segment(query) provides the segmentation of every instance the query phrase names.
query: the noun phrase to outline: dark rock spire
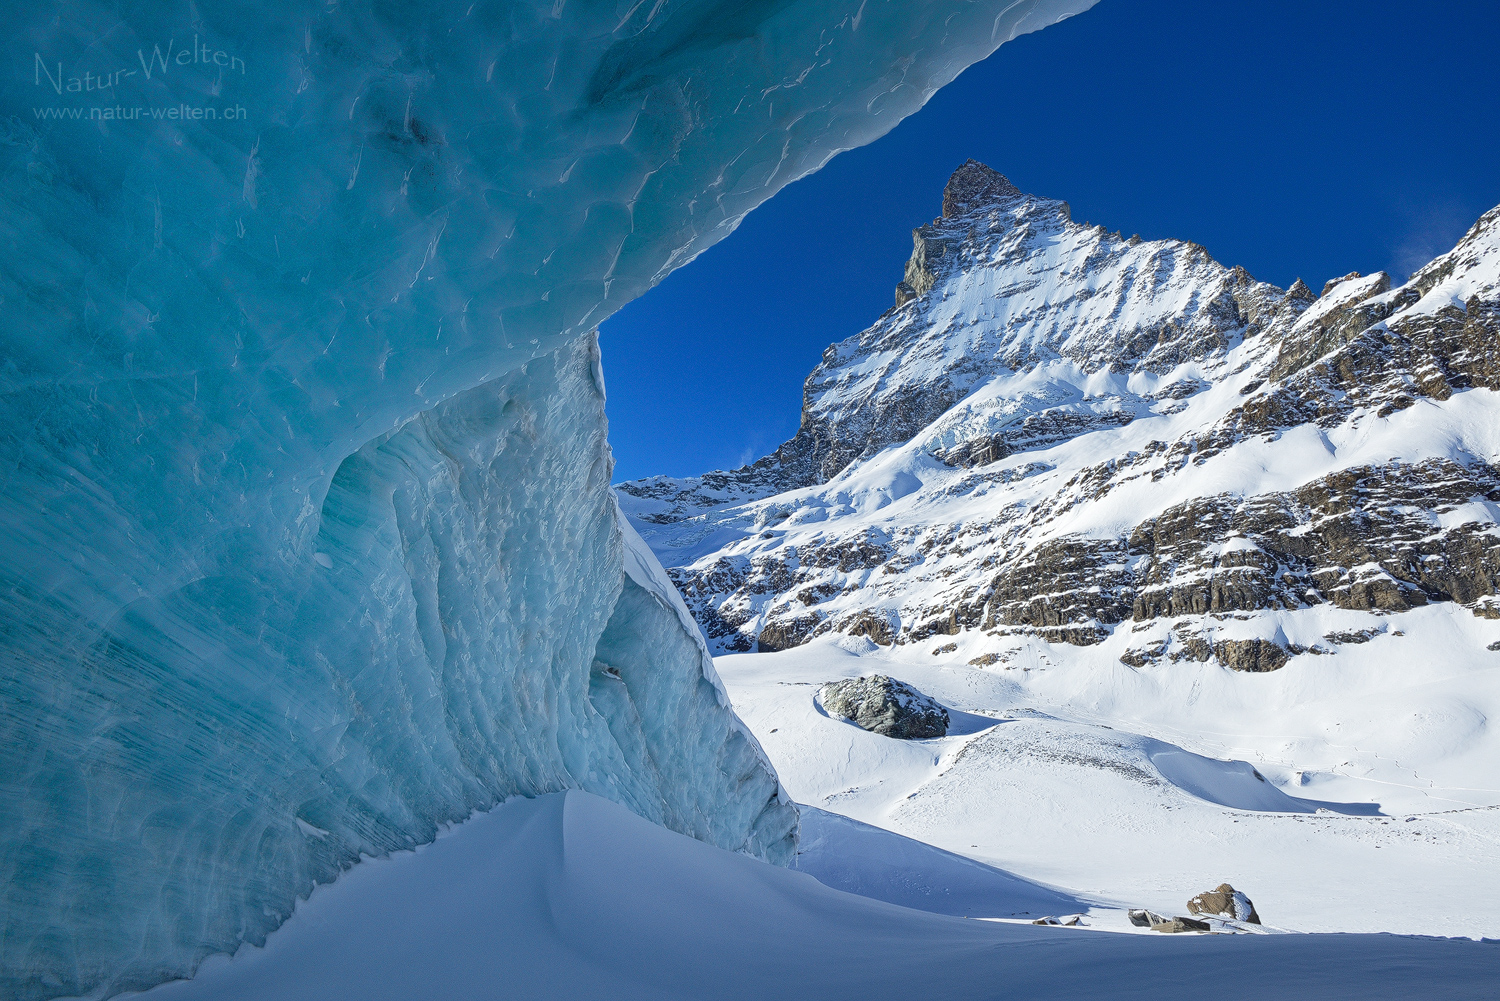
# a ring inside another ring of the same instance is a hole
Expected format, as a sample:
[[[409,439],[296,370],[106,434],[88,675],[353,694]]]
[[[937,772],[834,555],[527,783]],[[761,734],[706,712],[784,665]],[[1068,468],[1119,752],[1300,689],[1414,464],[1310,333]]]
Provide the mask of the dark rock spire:
[[[942,215],[946,218],[956,217],[996,199],[1016,196],[1022,193],[1006,177],[987,166],[971,158],[953,172],[944,189]]]

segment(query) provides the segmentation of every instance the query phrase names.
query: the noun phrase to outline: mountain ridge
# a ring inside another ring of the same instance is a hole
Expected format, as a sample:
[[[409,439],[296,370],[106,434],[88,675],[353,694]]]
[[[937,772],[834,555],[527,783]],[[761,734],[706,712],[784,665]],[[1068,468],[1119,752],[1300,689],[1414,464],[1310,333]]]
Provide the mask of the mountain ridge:
[[[802,421],[796,436],[756,464],[688,479],[652,477],[616,485],[623,508],[668,567],[716,651],[781,649],[831,631],[897,644],[984,629],[1002,659],[1007,636],[1022,634],[1079,647],[1115,640],[1127,665],[1186,658],[1261,672],[1338,644],[1294,641],[1276,615],[1324,605],[1377,617],[1440,600],[1492,614],[1500,559],[1496,525],[1500,368],[1500,207],[1485,214],[1456,246],[1396,287],[1385,273],[1334,278],[1316,295],[1300,280],[1284,290],[1221,264],[1189,240],[1144,241],[1073,222],[1066,202],[1021,193],[1002,175],[971,159],[945,186],[942,215],[913,232],[914,248],[890,309],[863,332],[831,346],[805,382]],[[1240,616],[1245,625],[1227,629],[1213,616]]]

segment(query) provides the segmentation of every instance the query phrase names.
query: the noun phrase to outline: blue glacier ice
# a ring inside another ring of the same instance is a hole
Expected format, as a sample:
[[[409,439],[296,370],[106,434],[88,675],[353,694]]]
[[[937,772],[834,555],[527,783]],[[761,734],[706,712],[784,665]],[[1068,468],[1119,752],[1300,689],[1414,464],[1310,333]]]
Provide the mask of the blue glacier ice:
[[[612,499],[597,324],[731,230],[748,210],[838,152],[876,138],[997,44],[1088,7],[1093,0],[705,0],[494,2],[81,2],[8,5],[0,102],[0,338],[0,875],[0,996],[29,999],[126,990],[189,974],[206,954],[264,940],[301,897],[361,858],[429,841],[440,827],[512,796],[582,788],[707,842],[781,862],[794,850],[796,817],[768,764],[730,711],[699,637],[659,568],[624,526]]]

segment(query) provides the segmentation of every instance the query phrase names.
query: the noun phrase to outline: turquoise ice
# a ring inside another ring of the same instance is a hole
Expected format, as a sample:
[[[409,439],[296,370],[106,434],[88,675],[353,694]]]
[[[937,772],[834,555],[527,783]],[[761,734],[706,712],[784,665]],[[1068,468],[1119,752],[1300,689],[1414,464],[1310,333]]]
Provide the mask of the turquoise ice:
[[[625,536],[610,493],[597,323],[732,230],[746,211],[838,152],[881,135],[964,67],[1009,38],[1089,6],[1092,0],[711,0],[244,4],[168,1],[10,5],[0,92],[0,302],[0,872],[5,880],[0,995],[31,998],[142,987],[191,972],[203,955],[262,940],[309,890],[360,859],[431,840],[438,828],[512,796],[582,788],[719,846],[782,861],[794,847],[796,815],[715,685],[710,662],[662,576]]]

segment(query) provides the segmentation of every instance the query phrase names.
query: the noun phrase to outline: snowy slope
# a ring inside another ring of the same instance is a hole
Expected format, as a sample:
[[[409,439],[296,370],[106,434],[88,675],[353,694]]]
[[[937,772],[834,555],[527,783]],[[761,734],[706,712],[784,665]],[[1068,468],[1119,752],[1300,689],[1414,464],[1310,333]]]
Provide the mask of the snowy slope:
[[[1485,723],[1500,714],[1500,673],[1480,664],[1413,665],[1396,661],[1308,670],[1292,665],[1270,675],[1243,676],[1199,663],[1130,669],[1097,647],[1091,657],[1070,658],[1034,637],[1017,649],[1009,671],[965,664],[984,636],[960,637],[958,651],[938,657],[911,645],[890,650],[821,638],[791,651],[724,656],[717,662],[739,712],[755,731],[796,801],[881,828],[1056,888],[1082,902],[1047,912],[1094,909],[1099,925],[1123,925],[1117,909],[1136,906],[1179,915],[1190,896],[1226,881],[1250,894],[1267,925],[1297,931],[1500,936],[1500,904],[1473,889],[1500,874],[1500,791],[1493,774],[1500,747]],[[963,723],[938,740],[900,741],[871,734],[820,711],[812,695],[826,681],[872,673],[898,677],[944,702]],[[1429,646],[1446,639],[1429,620],[1414,629]]]
[[[418,998],[681,999],[849,999],[1044,997],[1200,998],[1207,983],[1228,983],[1247,993],[1285,999],[1487,998],[1500,971],[1500,950],[1492,943],[1376,936],[1183,936],[1095,934],[1088,930],[975,920],[919,911],[829,889],[805,875],[722,851],[643,822],[607,801],[572,792],[508,804],[457,827],[426,847],[362,865],[336,884],[318,890],[265,946],[208,961],[194,980],[165,985],[143,996],[161,1001],[356,998],[378,1001]],[[906,871],[907,877],[943,880],[945,866],[938,860]],[[1023,887],[1015,901],[1054,904]]]
[[[953,175],[949,189],[977,183],[985,196],[957,218],[944,217],[914,232],[915,250],[906,274],[928,292],[915,298],[907,281],[897,287],[898,305],[862,333],[829,348],[805,387],[802,427],[795,438],[752,467],[686,480],[656,477],[623,485],[628,511],[648,524],[667,525],[703,507],[831,480],[852,461],[923,434],[925,447],[939,453],[1007,430],[1012,451],[1074,436],[1093,427],[1114,427],[1150,410],[1149,396],[1165,386],[1174,397],[1196,386],[1195,379],[1224,368],[1223,350],[1305,306],[1305,290],[1289,295],[1212,260],[1202,246],[1176,241],[1149,243],[1072,221],[1067,203],[1022,194],[997,174],[972,161]],[[678,550],[682,533],[653,530],[647,537]],[[994,390],[954,413],[952,407],[986,386]]]

